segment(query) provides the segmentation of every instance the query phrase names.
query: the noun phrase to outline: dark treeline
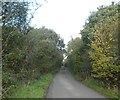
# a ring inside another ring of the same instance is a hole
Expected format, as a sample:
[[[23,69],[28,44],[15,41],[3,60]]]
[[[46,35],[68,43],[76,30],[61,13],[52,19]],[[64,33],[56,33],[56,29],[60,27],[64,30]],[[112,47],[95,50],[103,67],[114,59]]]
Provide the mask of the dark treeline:
[[[80,38],[73,39],[69,42],[68,47],[68,51],[67,55],[68,57],[65,62],[66,62],[66,66],[70,67],[71,71],[81,80],[92,79],[103,86],[107,87],[108,88],[118,88],[118,87],[120,83],[119,78],[120,68],[119,49],[120,51],[119,44],[120,39],[119,35],[120,33],[119,29],[120,23],[119,15],[120,15],[119,8],[118,4],[116,4],[112,3],[111,5],[107,6],[100,6],[96,12],[92,12],[90,16],[88,18],[84,26],[84,28],[80,33],[82,37]]]
[[[37,79],[40,79],[43,74],[48,73],[53,73],[59,70],[61,63],[63,59],[63,55],[64,42],[63,40],[54,30],[48,29],[44,27],[38,29],[30,27],[30,21],[28,18],[29,10],[30,3],[26,2],[2,2],[2,76],[3,98],[8,93],[10,88],[13,86],[24,83],[24,84],[28,84],[33,81]]]

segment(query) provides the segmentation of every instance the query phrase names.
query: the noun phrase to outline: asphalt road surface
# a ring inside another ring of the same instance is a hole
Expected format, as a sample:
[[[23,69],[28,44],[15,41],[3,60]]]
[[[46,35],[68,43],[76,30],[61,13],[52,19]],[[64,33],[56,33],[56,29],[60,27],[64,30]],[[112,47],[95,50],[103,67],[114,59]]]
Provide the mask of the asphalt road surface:
[[[47,92],[46,98],[105,98],[104,100],[109,100],[107,99],[106,98],[93,90],[87,87],[78,81],[74,79],[72,75],[71,75],[69,71],[61,70],[55,77]]]

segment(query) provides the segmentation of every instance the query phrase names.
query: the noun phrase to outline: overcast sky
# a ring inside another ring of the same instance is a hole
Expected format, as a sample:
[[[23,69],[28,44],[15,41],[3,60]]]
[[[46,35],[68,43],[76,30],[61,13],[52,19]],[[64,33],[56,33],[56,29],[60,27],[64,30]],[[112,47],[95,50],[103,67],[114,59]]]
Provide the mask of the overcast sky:
[[[110,5],[112,1],[114,1],[116,3],[120,1],[120,0],[47,0],[49,2],[47,3],[43,3],[43,6],[38,9],[35,14],[31,24],[36,27],[39,28],[43,26],[47,27],[48,28],[53,29],[56,33],[60,34],[60,35],[64,40],[65,44],[69,43],[67,42],[71,39],[71,35],[74,38],[78,36],[80,37],[80,31],[85,23],[86,20],[90,14],[91,11],[96,11],[98,6],[105,5]],[[36,0],[37,2],[41,2],[41,0]]]

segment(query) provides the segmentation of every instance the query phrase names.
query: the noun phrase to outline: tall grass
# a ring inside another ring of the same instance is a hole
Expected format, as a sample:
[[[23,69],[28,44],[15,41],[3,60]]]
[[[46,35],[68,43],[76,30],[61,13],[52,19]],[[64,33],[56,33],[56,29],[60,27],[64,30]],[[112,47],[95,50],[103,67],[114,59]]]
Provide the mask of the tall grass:
[[[44,98],[45,97],[45,93],[50,83],[53,78],[53,75],[49,73],[50,74],[43,75],[41,78],[41,79],[34,81],[28,85],[24,84],[14,87],[8,94],[7,97],[10,98]]]

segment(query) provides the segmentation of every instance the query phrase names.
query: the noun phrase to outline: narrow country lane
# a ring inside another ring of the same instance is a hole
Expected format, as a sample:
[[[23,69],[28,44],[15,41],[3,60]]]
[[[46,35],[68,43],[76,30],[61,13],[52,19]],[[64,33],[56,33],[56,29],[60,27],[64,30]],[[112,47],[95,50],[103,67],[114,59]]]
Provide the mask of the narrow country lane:
[[[93,90],[87,87],[78,81],[73,78],[73,76],[68,72],[70,71],[65,70],[67,71],[61,70],[55,77],[47,92],[47,94],[46,98],[106,98]]]

